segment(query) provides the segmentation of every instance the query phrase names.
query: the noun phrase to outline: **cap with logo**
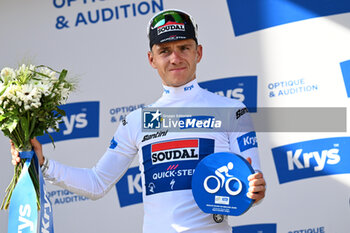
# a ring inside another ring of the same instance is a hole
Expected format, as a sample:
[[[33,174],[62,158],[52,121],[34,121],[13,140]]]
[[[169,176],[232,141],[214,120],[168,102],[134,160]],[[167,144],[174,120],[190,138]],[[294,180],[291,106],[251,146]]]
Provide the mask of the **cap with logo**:
[[[198,43],[197,36],[198,31],[198,27],[194,20],[192,16],[185,12],[180,10],[174,9],[169,9],[160,12],[154,16],[152,18],[149,22],[147,29],[148,36],[150,44],[150,50],[154,44],[158,44],[168,42],[180,40],[190,39],[194,39],[196,43]]]

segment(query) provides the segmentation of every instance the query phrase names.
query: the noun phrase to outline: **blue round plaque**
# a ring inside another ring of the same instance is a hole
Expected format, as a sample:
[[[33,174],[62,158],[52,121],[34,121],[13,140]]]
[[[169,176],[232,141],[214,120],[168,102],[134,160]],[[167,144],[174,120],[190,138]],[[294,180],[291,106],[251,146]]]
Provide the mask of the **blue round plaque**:
[[[202,211],[206,213],[239,216],[246,212],[252,205],[254,201],[246,196],[249,186],[248,176],[254,173],[254,170],[246,159],[236,154],[228,152],[219,152],[208,155],[198,163],[192,178],[192,193],[197,204]]]

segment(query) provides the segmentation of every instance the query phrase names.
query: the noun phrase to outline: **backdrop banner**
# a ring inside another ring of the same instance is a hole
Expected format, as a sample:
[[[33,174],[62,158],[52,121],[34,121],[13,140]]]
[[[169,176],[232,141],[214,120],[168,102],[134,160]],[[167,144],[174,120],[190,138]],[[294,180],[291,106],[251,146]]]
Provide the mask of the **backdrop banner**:
[[[350,226],[350,165],[349,161],[350,139],[347,108],[350,102],[350,0],[323,1],[315,0],[247,0],[243,1],[229,0],[214,1],[204,0],[58,0],[47,1],[34,0],[0,0],[1,37],[0,42],[0,67],[15,67],[23,63],[44,64],[59,70],[66,69],[70,77],[78,82],[77,90],[71,94],[66,105],[62,106],[66,112],[58,133],[52,132],[56,147],[52,146],[48,136],[37,138],[42,142],[45,156],[64,164],[77,167],[93,167],[108,148],[118,125],[123,123],[125,116],[136,109],[145,107],[154,102],[163,94],[160,76],[149,64],[147,56],[149,45],[146,29],[149,20],[156,12],[173,7],[191,13],[199,27],[198,41],[203,47],[203,57],[197,68],[197,78],[200,86],[214,93],[241,101],[246,105],[256,126],[256,134],[247,143],[258,143],[262,171],[267,183],[266,198],[240,216],[228,216],[228,220],[235,233],[243,232],[302,233],[308,232],[337,233],[348,233]],[[141,177],[136,158],[119,182],[101,199],[95,201],[47,183],[47,195],[51,202],[56,233],[70,232],[103,233],[122,232],[142,232],[143,214]],[[4,192],[13,175],[9,140],[0,134],[0,190]],[[7,232],[9,211],[0,211],[0,232]],[[156,131],[160,135],[167,134],[167,129]]]

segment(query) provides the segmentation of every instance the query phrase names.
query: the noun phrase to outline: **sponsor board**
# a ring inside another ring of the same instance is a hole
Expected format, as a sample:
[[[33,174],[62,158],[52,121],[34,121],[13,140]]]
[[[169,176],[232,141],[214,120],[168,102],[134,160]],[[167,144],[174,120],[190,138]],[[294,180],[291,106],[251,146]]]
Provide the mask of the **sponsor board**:
[[[141,104],[137,104],[126,106],[122,106],[110,108],[109,112],[110,118],[111,116],[110,121],[112,123],[119,123],[124,121],[125,122],[125,119],[128,114],[133,111],[140,108],[144,108],[146,104],[142,103]],[[125,124],[127,123],[123,123]]]
[[[347,0],[338,0],[331,3],[327,0],[310,0],[306,1],[300,0],[295,1],[281,0],[276,1],[274,0],[247,0],[243,1],[227,0],[228,7],[235,35],[238,36],[277,26],[298,21],[319,17],[345,13],[350,11],[350,2]]]
[[[131,167],[133,168],[129,168],[122,178],[115,185],[119,201],[120,207],[124,207],[135,204],[142,203],[142,193],[141,174],[138,167]]]
[[[268,96],[271,98],[290,96],[294,95],[292,96],[303,94],[307,94],[315,92],[319,90],[319,85],[315,83],[308,83],[304,78],[300,78],[300,79],[282,81],[276,82],[272,82],[268,84]]]
[[[56,132],[50,128],[48,131],[52,137],[55,142],[59,141],[75,139],[79,138],[98,137],[99,135],[99,102],[95,101],[96,102],[82,102],[72,103],[60,106],[60,108],[66,112],[66,116],[62,116],[62,122],[59,126],[60,131]],[[50,136],[46,134],[37,138],[43,144],[47,143],[51,143]]]
[[[350,173],[350,157],[348,156],[350,152],[350,137],[337,137],[333,138],[326,138],[300,142],[273,148],[272,147],[272,152],[279,181],[280,184],[297,180],[321,176],[337,174]]]
[[[119,5],[111,6],[104,3],[104,0],[96,1],[94,0],[90,1],[84,0],[80,1],[74,0],[52,0],[53,6],[58,13],[57,14],[55,24],[53,24],[57,30],[65,30],[74,29],[80,27],[89,26],[109,22],[113,22],[118,23],[120,19],[128,19],[133,17],[137,17],[145,15],[152,15],[155,13],[164,9],[163,0],[153,0],[137,2],[131,1],[124,2]],[[69,16],[65,15],[67,7],[73,12],[73,16],[71,15]]]
[[[303,229],[291,230],[287,232],[289,233],[326,233],[325,228],[324,226],[319,226],[321,227],[315,227]]]
[[[219,95],[238,100],[242,102],[246,105],[250,112],[257,112],[257,76],[244,76],[242,77],[232,77],[212,80],[198,83],[201,87],[215,93]]]
[[[47,194],[50,199],[52,204],[55,205],[65,205],[84,201],[89,200],[89,198],[79,195],[76,194],[65,189],[60,189],[56,190],[52,190],[47,192]]]
[[[273,223],[269,223],[265,224],[254,224],[250,225],[236,226],[232,228],[233,231],[231,232],[236,233],[276,233],[277,231],[277,224]]]

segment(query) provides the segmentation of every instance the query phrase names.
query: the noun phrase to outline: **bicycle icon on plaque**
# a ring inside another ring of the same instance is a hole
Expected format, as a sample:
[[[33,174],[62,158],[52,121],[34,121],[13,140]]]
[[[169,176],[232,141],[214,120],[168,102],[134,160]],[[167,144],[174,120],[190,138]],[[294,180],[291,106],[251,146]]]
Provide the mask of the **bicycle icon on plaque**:
[[[228,215],[239,216],[246,212],[252,205],[254,201],[246,196],[249,186],[248,176],[255,172],[247,160],[240,156],[229,152],[219,152],[206,156],[197,166],[192,178],[192,192],[195,200],[201,210],[206,213],[210,213],[216,215]]]

